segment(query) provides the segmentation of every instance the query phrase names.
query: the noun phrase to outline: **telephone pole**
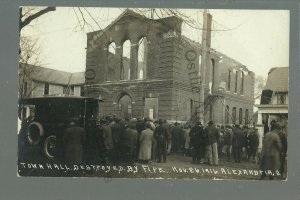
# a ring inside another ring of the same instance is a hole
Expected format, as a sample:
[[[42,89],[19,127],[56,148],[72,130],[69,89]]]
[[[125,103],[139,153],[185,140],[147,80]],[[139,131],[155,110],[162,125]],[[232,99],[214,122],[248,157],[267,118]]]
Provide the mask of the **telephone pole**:
[[[198,110],[199,116],[199,121],[203,124],[205,123],[204,118],[204,112],[205,104],[204,106],[205,100],[205,75],[206,71],[207,55],[207,13],[207,9],[204,9],[203,16],[203,24],[202,33],[201,52],[201,65],[199,65],[200,77],[200,85],[199,104],[199,112]]]
[[[209,65],[207,52],[211,46],[211,31],[212,15],[208,13],[207,9],[204,9],[203,16],[202,40],[201,47],[201,65],[199,65],[200,77],[200,83],[199,104],[199,118],[200,122],[205,123],[205,119],[204,115],[205,109],[205,90],[207,89],[206,80],[206,70],[208,70]]]

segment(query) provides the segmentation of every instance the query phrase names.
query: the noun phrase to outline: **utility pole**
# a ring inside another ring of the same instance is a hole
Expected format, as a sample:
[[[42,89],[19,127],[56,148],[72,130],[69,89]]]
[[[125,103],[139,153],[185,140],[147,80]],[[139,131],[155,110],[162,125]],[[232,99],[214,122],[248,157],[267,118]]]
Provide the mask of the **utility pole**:
[[[199,116],[199,121],[203,124],[205,123],[204,118],[204,114],[205,104],[204,106],[205,100],[205,78],[207,59],[207,17],[207,9],[204,9],[203,16],[203,24],[202,33],[201,52],[201,65],[199,65],[200,77],[200,84],[199,103],[199,112],[198,110]]]

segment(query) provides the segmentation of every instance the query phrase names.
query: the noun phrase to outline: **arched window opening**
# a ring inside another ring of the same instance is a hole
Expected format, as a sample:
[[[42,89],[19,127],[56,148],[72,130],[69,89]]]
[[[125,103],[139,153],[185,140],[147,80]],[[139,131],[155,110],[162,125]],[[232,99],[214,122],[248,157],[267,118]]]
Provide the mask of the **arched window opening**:
[[[243,122],[243,117],[242,108],[240,108],[239,111],[239,124],[242,124]]]
[[[108,52],[115,55],[116,53],[116,46],[115,42],[113,42],[109,44],[108,48]]]
[[[240,92],[243,96],[244,90],[244,72],[242,72],[241,75],[241,87]]]
[[[120,98],[118,104],[119,116],[122,118],[131,118],[132,116],[132,101],[130,96],[126,94]]]
[[[123,44],[123,51],[122,62],[121,79],[124,80],[130,80],[130,56],[131,42],[128,40],[126,40]]]
[[[227,104],[225,112],[225,123],[228,124],[229,124],[229,107]]]
[[[113,42],[108,45],[107,63],[108,67],[108,74],[106,76],[106,80],[109,81],[113,80],[114,79],[113,77],[116,73],[115,65],[116,61],[116,59],[119,59],[115,57],[116,51],[116,46],[115,42]]]
[[[138,79],[145,79],[146,75],[147,60],[148,48],[148,44],[147,39],[148,38],[144,37],[142,38],[141,38],[138,44],[139,45],[138,48]]]
[[[214,59],[211,59],[210,75],[209,78],[209,93],[211,94],[214,88],[214,84],[215,68],[215,63]]]
[[[201,77],[202,61],[202,57],[200,53],[198,60],[199,58],[198,63],[199,65],[198,69],[200,69],[198,73],[199,77]],[[201,79],[202,81],[202,78]]]
[[[235,124],[236,122],[236,107],[233,107],[232,110],[232,123]]]
[[[246,125],[249,124],[249,111],[247,108],[245,111],[245,123]]]
[[[235,80],[235,93],[237,93],[237,89],[238,79],[238,71],[234,72],[236,73]]]
[[[230,70],[229,71],[228,78],[228,82],[227,86],[228,84],[227,88],[228,86],[228,91],[232,90],[231,89],[231,75],[232,71]]]

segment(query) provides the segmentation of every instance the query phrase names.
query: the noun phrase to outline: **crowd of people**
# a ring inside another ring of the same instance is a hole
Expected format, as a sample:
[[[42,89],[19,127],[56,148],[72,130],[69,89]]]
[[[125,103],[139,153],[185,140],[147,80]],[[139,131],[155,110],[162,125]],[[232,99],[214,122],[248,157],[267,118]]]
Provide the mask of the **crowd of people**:
[[[260,163],[261,169],[270,168],[270,165],[275,166],[279,163],[281,170],[283,170],[282,160],[287,148],[286,139],[283,135],[266,134],[262,151],[258,151],[259,141],[258,131],[253,127],[235,125],[217,126],[211,121],[204,125],[198,122],[192,126],[189,124],[181,124],[177,122],[173,124],[169,124],[166,120],[161,119],[153,122],[151,119],[123,119],[107,117],[101,119],[96,131],[95,143],[97,146],[98,161],[104,163],[117,163],[124,162],[129,163],[140,162],[144,163],[155,162],[167,162],[167,158],[169,154],[176,154],[184,156],[191,156],[191,163],[198,164],[219,165],[219,161],[220,157],[228,161],[238,163],[242,161],[250,161]],[[278,150],[280,155],[278,162],[272,158],[268,160],[274,150],[274,148]],[[279,129],[279,124],[274,124],[270,132]],[[76,132],[83,132],[76,128]],[[273,147],[274,143],[278,145]]]

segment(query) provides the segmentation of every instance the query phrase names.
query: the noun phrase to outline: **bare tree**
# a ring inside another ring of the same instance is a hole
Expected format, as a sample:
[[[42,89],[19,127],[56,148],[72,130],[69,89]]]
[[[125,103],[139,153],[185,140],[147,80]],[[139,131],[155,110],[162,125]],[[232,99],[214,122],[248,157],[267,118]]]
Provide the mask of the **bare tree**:
[[[31,96],[33,90],[38,86],[34,86],[31,79],[35,71],[34,65],[38,65],[39,63],[39,55],[40,49],[37,45],[37,41],[36,39],[32,39],[28,37],[20,37],[20,47],[21,51],[19,57],[19,87],[18,85],[19,99],[20,99]]]
[[[56,9],[56,7],[48,7],[44,8],[28,7],[19,7],[19,35],[21,38],[21,32],[23,28],[27,26],[33,21],[37,19],[43,15],[51,11],[55,11]],[[19,47],[19,54],[21,54],[22,49],[23,48]]]
[[[266,78],[260,75],[259,75],[255,77],[254,96],[255,100],[259,99],[261,96],[263,90],[266,83]]]
[[[38,40],[30,37],[22,36],[21,31],[33,21],[44,15],[49,12],[56,10],[56,7],[19,7],[19,34],[20,38],[19,49],[19,86],[18,90],[20,99],[31,96],[32,93],[37,86],[38,85],[34,85],[31,79],[33,74],[35,73],[35,66],[39,66],[40,49],[37,43]]]

